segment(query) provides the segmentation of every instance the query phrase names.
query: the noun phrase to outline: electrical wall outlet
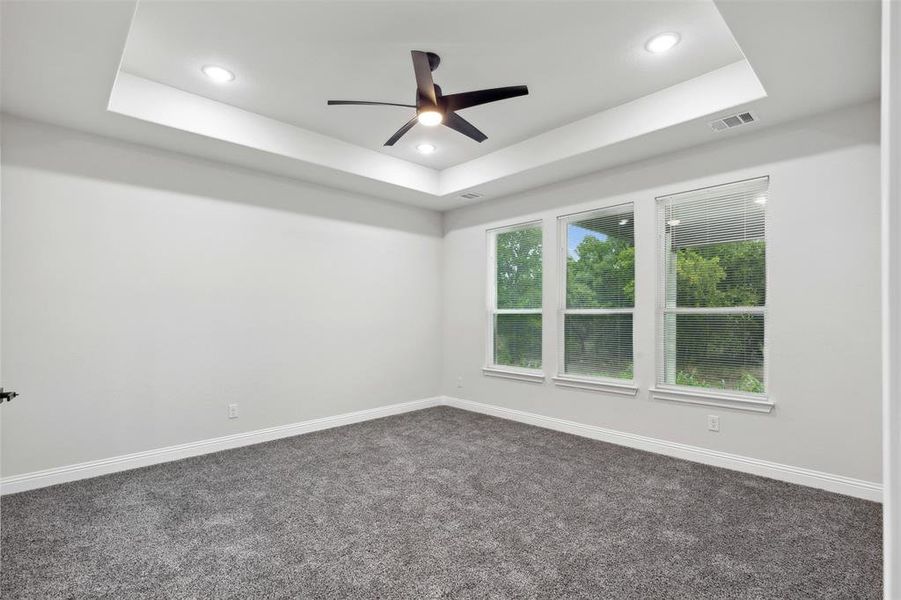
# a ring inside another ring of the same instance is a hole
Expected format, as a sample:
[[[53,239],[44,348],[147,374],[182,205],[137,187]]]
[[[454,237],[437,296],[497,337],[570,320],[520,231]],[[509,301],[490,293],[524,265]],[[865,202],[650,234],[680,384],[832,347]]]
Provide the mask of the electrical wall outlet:
[[[234,419],[238,418],[239,414],[238,409],[238,403],[233,403],[228,405],[228,419]]]
[[[462,376],[458,376],[456,380],[456,386],[459,390],[459,388],[463,388],[463,380]]]
[[[709,431],[718,432],[720,431],[720,423],[719,416],[713,415],[707,415],[707,427]]]

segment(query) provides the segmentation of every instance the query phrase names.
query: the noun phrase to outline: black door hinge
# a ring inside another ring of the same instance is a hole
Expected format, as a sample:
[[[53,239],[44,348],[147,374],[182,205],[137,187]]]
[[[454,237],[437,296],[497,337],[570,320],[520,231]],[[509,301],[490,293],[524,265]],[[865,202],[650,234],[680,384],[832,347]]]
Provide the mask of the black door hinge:
[[[0,387],[0,405],[5,401],[10,401],[19,395],[17,392],[11,391],[7,391]]]

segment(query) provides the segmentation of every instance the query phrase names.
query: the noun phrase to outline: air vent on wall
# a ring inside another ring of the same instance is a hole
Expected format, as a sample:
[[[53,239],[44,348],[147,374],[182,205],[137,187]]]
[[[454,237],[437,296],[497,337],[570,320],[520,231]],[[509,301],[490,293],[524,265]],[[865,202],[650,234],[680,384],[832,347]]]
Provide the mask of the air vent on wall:
[[[752,112],[742,112],[715,120],[708,123],[712,130],[717,131],[723,131],[759,121],[758,118]]]
[[[471,200],[481,198],[483,197],[483,195],[479,193],[475,192],[467,192],[460,195],[460,198]]]

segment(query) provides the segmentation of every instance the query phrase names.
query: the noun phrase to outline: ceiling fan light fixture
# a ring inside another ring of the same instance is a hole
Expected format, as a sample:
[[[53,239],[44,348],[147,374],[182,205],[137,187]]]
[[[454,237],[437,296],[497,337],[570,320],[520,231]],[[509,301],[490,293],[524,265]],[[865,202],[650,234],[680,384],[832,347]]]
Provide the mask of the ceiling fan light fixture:
[[[425,126],[436,126],[442,123],[443,117],[441,113],[435,110],[426,110],[419,112],[417,118],[419,123]]]
[[[233,81],[235,77],[234,73],[223,67],[215,65],[206,65],[201,68],[201,70],[208,78],[217,83],[225,83]]]
[[[436,148],[433,144],[427,143],[423,143],[416,146],[416,149],[422,154],[427,154],[425,155],[431,154],[435,152]]]
[[[673,48],[680,42],[681,38],[680,34],[673,32],[667,32],[656,35],[647,41],[645,47],[647,51],[656,54],[663,53]]]

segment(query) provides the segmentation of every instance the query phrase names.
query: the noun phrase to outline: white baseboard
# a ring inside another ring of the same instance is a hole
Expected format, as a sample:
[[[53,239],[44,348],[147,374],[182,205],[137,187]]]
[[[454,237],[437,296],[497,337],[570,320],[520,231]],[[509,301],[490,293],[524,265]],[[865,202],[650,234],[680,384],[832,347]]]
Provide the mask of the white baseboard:
[[[497,406],[445,396],[442,403],[449,406],[598,440],[628,447],[761,476],[878,502],[882,501],[882,484],[762,460],[614,430]]]
[[[385,406],[279,426],[124,455],[7,477],[0,479],[0,496],[127,470],[274,440],[389,416],[423,409],[443,404],[443,397],[434,397],[415,401]]]
[[[882,501],[882,484],[752,458],[546,416],[447,396],[442,396],[380,407],[194,442],[23,474],[0,479],[0,496],[53,485],[255,444],[441,405],[445,405],[633,448],[816,488],[878,502]]]

